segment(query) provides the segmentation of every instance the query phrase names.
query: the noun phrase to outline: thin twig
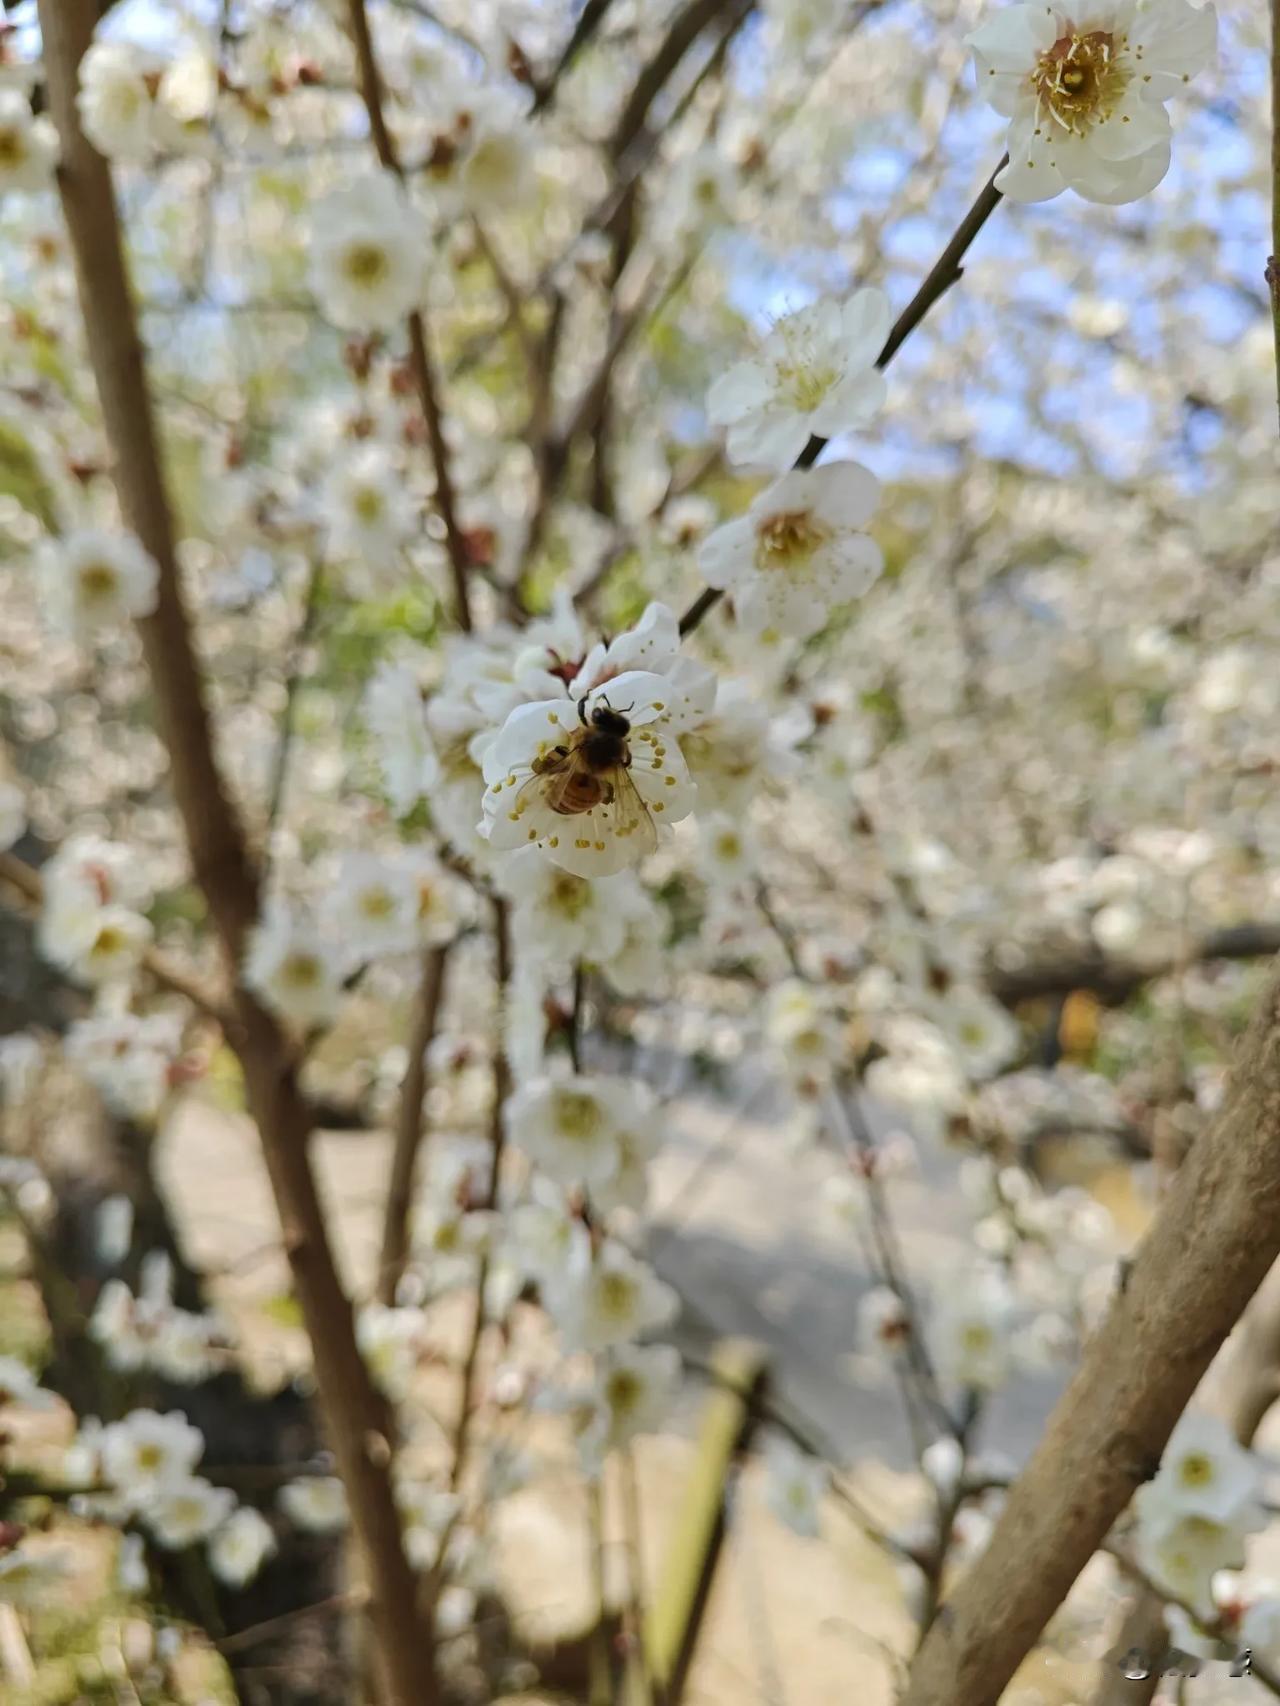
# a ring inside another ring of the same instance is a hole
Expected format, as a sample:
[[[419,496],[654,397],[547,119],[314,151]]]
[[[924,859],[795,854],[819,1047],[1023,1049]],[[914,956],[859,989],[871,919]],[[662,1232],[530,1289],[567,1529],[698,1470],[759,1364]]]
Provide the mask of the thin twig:
[[[1002,198],[995,186],[995,179],[1008,161],[1004,155],[966,214],[935,264],[894,324],[874,365],[879,370],[886,368],[906,340],[937,302],[963,275],[963,260],[969,248]],[[718,589],[706,588],[692,603],[681,618],[679,630],[682,637],[694,631],[724,594]],[[796,469],[806,469],[812,466],[829,442],[825,437],[813,435],[793,464]]]
[[[408,1222],[418,1155],[424,1133],[424,1099],[427,1087],[426,1055],[437,1030],[445,995],[449,945],[431,949],[425,956],[410,1023],[407,1064],[402,1088],[385,1205],[377,1290],[383,1304],[393,1305],[404,1269],[408,1246]]]
[[[289,762],[296,729],[296,705],[307,650],[318,614],[323,576],[323,562],[318,556],[312,564],[308,579],[302,616],[293,645],[285,687],[285,700],[269,795],[263,847],[263,880],[265,888],[269,876],[273,838],[283,805]]]
[[[1274,334],[1278,405],[1280,410],[1280,0],[1271,0],[1271,84],[1272,130],[1271,157],[1272,182],[1271,254],[1268,260],[1266,276],[1270,289]]]
[[[468,573],[470,565],[466,540],[459,523],[449,455],[439,397],[439,387],[430,350],[424,311],[417,307],[406,318],[411,368],[425,421],[436,480],[435,500],[446,532],[446,551],[453,581],[456,621],[464,633],[472,630]],[[403,173],[384,112],[384,88],[374,49],[363,0],[350,0],[349,19],[358,65],[360,87],[377,156],[382,167],[403,179]]]

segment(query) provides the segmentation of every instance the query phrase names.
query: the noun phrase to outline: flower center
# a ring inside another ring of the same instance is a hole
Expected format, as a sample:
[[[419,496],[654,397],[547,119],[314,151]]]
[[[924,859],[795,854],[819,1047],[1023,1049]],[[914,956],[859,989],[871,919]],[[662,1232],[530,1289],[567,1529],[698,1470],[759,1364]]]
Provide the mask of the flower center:
[[[373,487],[366,487],[358,490],[354,498],[353,507],[357,519],[366,525],[373,525],[381,520],[383,509],[383,501],[381,493]]]
[[[1192,1487],[1206,1486],[1213,1478],[1213,1464],[1205,1453],[1190,1453],[1182,1461],[1180,1469],[1180,1479],[1185,1486]]]
[[[558,1096],[556,1109],[557,1123],[563,1136],[572,1141],[586,1143],[594,1140],[600,1128],[600,1113],[596,1101],[590,1096],[575,1092],[563,1092]]]
[[[281,977],[284,985],[300,990],[311,988],[318,985],[320,981],[320,964],[313,956],[305,954],[295,954],[287,957],[281,968]]]
[[[757,526],[756,567],[762,570],[773,568],[791,568],[806,563],[828,538],[828,531],[816,521],[809,510],[772,514]]]
[[[1103,30],[1065,35],[1041,56],[1031,77],[1041,101],[1061,126],[1077,134],[1086,133],[1093,123],[1108,116],[1119,102],[1130,78],[1118,57],[1126,42]]]
[[[117,587],[117,578],[114,570],[108,564],[89,564],[80,571],[79,584],[82,597],[87,603],[98,603],[109,599],[115,594]]]
[[[386,888],[374,888],[364,892],[360,908],[364,916],[372,921],[380,921],[391,917],[395,911],[395,898]]]
[[[619,1369],[611,1372],[606,1384],[606,1397],[614,1414],[623,1415],[631,1413],[637,1406],[642,1395],[642,1384],[631,1370]]]
[[[628,1276],[617,1272],[608,1272],[600,1279],[599,1299],[603,1314],[618,1321],[630,1317],[634,1300],[634,1288]]]
[[[348,277],[352,282],[365,286],[373,286],[383,281],[389,270],[388,259],[384,247],[373,243],[353,244],[348,250],[345,259],[345,269]]]
[[[591,887],[587,881],[570,873],[557,871],[551,887],[550,902],[555,911],[568,920],[577,920],[591,903]]]

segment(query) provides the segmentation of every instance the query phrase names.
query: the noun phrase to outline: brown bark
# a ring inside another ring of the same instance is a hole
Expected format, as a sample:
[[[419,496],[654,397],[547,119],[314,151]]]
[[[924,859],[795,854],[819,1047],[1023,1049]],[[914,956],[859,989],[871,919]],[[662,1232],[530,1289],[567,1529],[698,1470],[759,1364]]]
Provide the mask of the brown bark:
[[[204,693],[175,561],[172,520],[160,465],[110,171],[80,130],[75,102],[79,62],[92,37],[96,14],[93,0],[39,0],[50,109],[61,141],[60,190],[75,259],[81,306],[123,514],[160,566],[158,611],[140,625],[177,802],[196,875],[230,966],[236,966],[258,910],[258,878],[216,764]],[[234,989],[229,1037],[243,1068],[248,1106],[258,1126],[295,1285],[313,1350],[318,1397],[330,1442],[348,1494],[369,1588],[368,1612],[391,1706],[432,1706],[438,1697],[433,1644],[416,1613],[416,1579],[405,1558],[380,1424],[382,1407],[356,1345],[351,1305],[338,1280],[308,1152],[311,1120],[296,1078],[293,1047],[272,1016],[243,988]]]
[[[987,1550],[962,1579],[915,1660],[901,1706],[992,1706],[1139,1484],[1154,1475],[1169,1434],[1207,1367],[1280,1251],[1280,979],[1274,973],[1237,1056],[1224,1109],[1185,1159],[1105,1321],[1089,1344],[1076,1374],[1052,1415],[1040,1444],[1014,1486]]]
[[[457,515],[457,506],[439,396],[439,383],[429,346],[425,314],[417,308],[407,316],[410,363],[425,422],[436,478],[436,501],[446,532],[446,549],[454,587],[455,617],[464,633],[472,629],[469,590],[469,551]],[[401,167],[385,116],[383,85],[363,1],[350,0],[349,20],[356,56],[361,93],[368,117],[371,137],[381,167],[402,177]]]
[[[426,1052],[436,1033],[444,998],[449,949],[439,946],[426,954],[410,1022],[407,1065],[403,1082],[385,1206],[378,1279],[378,1294],[383,1304],[393,1304],[404,1269],[408,1247],[408,1225],[418,1156],[424,1133],[423,1101],[427,1086]]]

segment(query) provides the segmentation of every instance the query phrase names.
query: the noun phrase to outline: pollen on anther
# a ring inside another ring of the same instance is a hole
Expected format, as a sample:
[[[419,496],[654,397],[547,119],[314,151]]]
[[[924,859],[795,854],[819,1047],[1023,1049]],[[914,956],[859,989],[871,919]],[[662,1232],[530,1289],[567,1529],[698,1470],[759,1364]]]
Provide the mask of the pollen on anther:
[[[651,809],[655,812],[662,812],[664,809],[664,802],[660,801],[654,801]]]
[[[521,814],[518,810],[513,810],[508,813],[509,821],[518,822]]]
[[[530,829],[527,833],[527,839],[530,841],[536,841],[538,837],[536,829]]]
[[[548,841],[548,846],[554,849],[559,846],[559,836],[551,836]]]
[[[665,706],[663,702],[651,702],[651,708],[659,712],[665,709]]]
[[[665,778],[665,786],[672,787],[676,785],[676,778],[672,775],[667,775]]]
[[[605,849],[605,843],[602,841],[597,841],[593,844],[596,851],[603,852]]]
[[[586,838],[580,838],[575,840],[575,847],[581,850],[590,848],[590,840]]]

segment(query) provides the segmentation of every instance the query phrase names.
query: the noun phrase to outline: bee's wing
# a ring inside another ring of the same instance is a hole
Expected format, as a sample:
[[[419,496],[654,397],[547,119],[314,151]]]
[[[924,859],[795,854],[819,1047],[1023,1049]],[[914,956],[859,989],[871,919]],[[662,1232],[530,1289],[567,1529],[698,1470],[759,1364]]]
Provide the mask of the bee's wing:
[[[620,763],[610,769],[604,779],[613,787],[613,802],[608,809],[612,814],[613,834],[629,840],[634,837],[636,847],[646,854],[652,851],[658,845],[658,834],[652,813],[640,793],[627,767]]]
[[[562,755],[551,753],[542,759],[540,769],[525,779],[516,794],[513,804],[517,810],[527,795],[536,795],[553,810],[559,810],[566,794],[580,768],[579,762],[573,753]]]

